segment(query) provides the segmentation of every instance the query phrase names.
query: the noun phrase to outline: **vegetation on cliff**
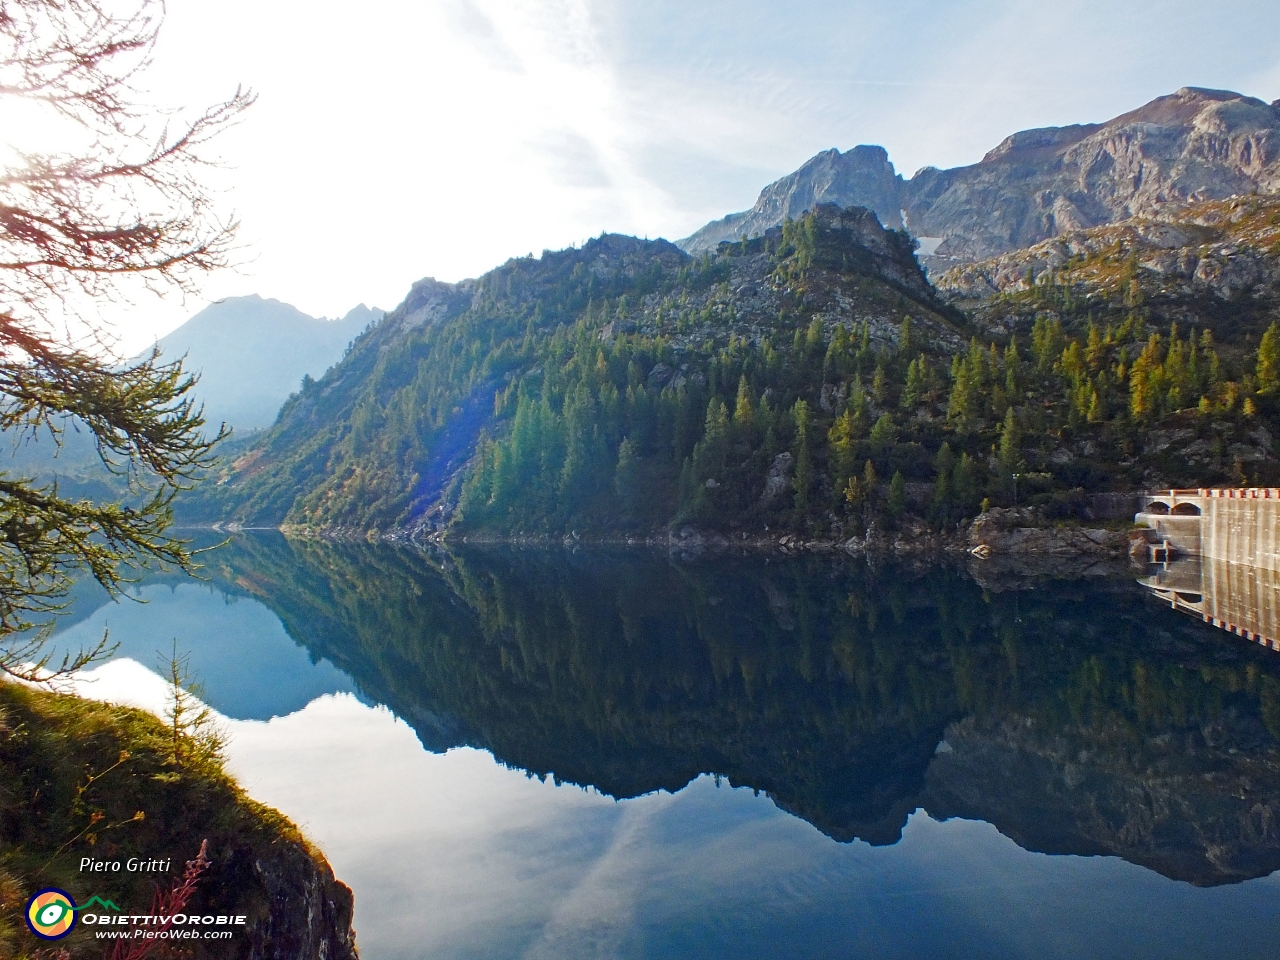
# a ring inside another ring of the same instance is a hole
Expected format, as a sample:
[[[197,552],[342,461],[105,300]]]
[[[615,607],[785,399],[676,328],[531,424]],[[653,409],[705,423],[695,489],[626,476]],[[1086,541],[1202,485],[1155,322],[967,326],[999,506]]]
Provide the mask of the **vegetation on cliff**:
[[[1089,295],[1048,275],[970,317],[940,301],[917,266],[905,235],[882,229],[868,211],[823,207],[781,228],[693,261],[666,243],[605,236],[577,249],[511,262],[478,281],[446,289],[429,319],[410,301],[358,341],[345,361],[290,400],[273,430],[226,471],[218,488],[186,508],[191,517],[355,531],[440,528],[490,536],[632,536],[691,524],[730,533],[779,530],[845,539],[910,514],[945,528],[989,505],[1045,504],[1053,515],[1070,516],[1086,492],[1167,484],[1280,483],[1272,439],[1280,404],[1264,313],[1171,317],[1151,308],[1132,263],[1121,265],[1114,296]]]
[[[185,941],[195,957],[355,957],[351,893],[334,876],[323,856],[281,815],[249,799],[223,771],[217,755],[143,711],[107,705],[0,681],[0,955],[24,957],[43,945],[28,933],[23,917],[28,896],[47,886],[67,890],[81,905],[96,895],[131,913],[147,913],[157,886],[166,890],[207,839],[211,867],[202,877],[187,912],[245,915],[249,923],[230,941]],[[128,871],[84,872],[79,869],[83,857],[112,862],[170,860],[170,868],[159,873]],[[83,924],[59,945],[75,957],[101,956],[102,945]]]

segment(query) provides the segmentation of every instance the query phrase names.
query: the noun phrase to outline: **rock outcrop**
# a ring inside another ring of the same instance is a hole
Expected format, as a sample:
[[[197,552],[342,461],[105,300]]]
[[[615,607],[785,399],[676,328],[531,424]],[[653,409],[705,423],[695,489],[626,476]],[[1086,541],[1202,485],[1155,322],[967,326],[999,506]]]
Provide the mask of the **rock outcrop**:
[[[859,146],[844,154],[831,150],[818,155],[794,173],[764,188],[753,209],[712,223],[679,243],[691,252],[714,248],[721,241],[756,235],[820,202],[855,203],[871,207],[888,227],[904,226],[916,237],[933,238],[931,273],[951,260],[971,261],[988,258],[1063,234],[1138,216],[1149,216],[1169,202],[1222,199],[1253,193],[1271,194],[1280,190],[1280,107],[1238,93],[1187,87],[1105,123],[1027,130],[1011,135],[976,164],[945,170],[927,167],[908,180],[897,175],[880,147]]]
[[[838,149],[830,149],[815,156],[794,172],[766,187],[751,210],[733,214],[709,224],[678,244],[690,252],[712,249],[723,240],[763,235],[765,231],[825,203],[842,207],[859,206],[871,209],[885,226],[895,229],[903,227],[901,212],[905,180],[894,169],[883,146],[860,145],[842,154]]]
[[[1237,305],[1242,300],[1280,299],[1280,197],[1251,196],[1192,204],[1170,204],[1150,214],[1091,229],[1071,231],[1024,249],[978,262],[955,266],[936,278],[937,289],[962,301],[979,301],[1001,294],[1025,292],[1048,281],[1072,287],[1073,296],[1120,297],[1132,293],[1128,286],[1136,282],[1145,301],[1206,298]]]
[[[313,958],[317,960],[358,960],[352,920],[354,905],[351,890],[338,881],[323,858],[297,844],[282,845],[266,856],[256,854],[247,846],[237,850],[223,868],[224,875],[239,870],[248,874],[253,885],[262,890],[268,899],[269,908],[247,932],[237,951],[242,960],[275,960],[279,958]]]
[[[1043,517],[1034,508],[994,508],[978,516],[970,525],[967,535],[967,546],[976,556],[1011,555],[1061,556],[1100,555],[1121,557],[1127,554],[1129,541],[1128,532],[1105,529],[1047,525]]]

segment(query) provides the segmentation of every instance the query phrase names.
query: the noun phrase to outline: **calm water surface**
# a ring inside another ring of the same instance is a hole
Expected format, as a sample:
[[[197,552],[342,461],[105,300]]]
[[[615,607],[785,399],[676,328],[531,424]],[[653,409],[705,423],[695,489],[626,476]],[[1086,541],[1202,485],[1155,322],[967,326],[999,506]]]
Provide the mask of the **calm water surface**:
[[[461,957],[1274,957],[1280,925],[1280,654],[1203,624],[1147,593],[1126,570],[1064,580],[979,565],[971,570],[915,569],[822,558],[696,558],[586,551],[455,550],[451,553],[241,537],[212,556],[206,583],[153,579],[138,586],[141,603],[103,604],[86,589],[59,637],[67,646],[95,641],[109,627],[118,658],[89,674],[91,695],[156,706],[164,697],[155,669],[175,637],[231,731],[230,767],[251,794],[288,814],[317,841],[356,896],[356,933],[365,959]]]

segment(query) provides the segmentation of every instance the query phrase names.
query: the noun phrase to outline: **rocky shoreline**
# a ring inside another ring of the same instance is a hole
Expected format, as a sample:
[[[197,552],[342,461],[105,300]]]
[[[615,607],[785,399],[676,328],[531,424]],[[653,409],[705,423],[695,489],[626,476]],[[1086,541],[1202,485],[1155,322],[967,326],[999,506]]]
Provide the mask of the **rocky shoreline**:
[[[993,508],[977,516],[968,526],[941,532],[917,518],[906,518],[891,530],[874,525],[862,536],[842,539],[807,537],[791,533],[747,532],[728,534],[687,525],[673,531],[627,536],[602,536],[582,534],[496,536],[484,533],[463,535],[451,530],[427,530],[421,526],[383,531],[282,525],[277,529],[286,536],[302,539],[429,544],[472,544],[526,546],[612,546],[662,549],[685,555],[732,552],[793,554],[817,553],[914,558],[970,555],[979,558],[1049,558],[1124,559],[1134,552],[1136,542],[1146,543],[1142,531],[1050,522],[1036,507]],[[247,528],[215,524],[214,529],[239,533]]]

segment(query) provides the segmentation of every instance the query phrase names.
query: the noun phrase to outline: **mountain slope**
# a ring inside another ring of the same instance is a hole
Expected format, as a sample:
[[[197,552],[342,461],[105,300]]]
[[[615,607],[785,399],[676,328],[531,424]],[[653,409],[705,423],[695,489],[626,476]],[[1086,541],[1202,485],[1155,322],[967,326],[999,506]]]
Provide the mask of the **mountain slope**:
[[[189,509],[206,518],[360,530],[397,528],[418,523],[452,483],[455,501],[461,467],[493,455],[492,443],[514,439],[521,447],[520,483],[535,526],[546,530],[606,511],[621,442],[630,436],[652,491],[653,522],[678,509],[682,462],[693,455],[710,400],[723,395],[731,406],[748,367],[760,382],[751,401],[788,432],[792,407],[803,394],[815,410],[832,411],[848,387],[822,384],[822,371],[830,337],[840,339],[839,364],[862,366],[870,383],[877,356],[900,343],[904,315],[937,350],[958,350],[965,342],[954,315],[941,305],[914,259],[906,236],[883,229],[868,210],[826,207],[802,224],[697,261],[666,242],[605,235],[578,248],[511,261],[478,280],[455,285],[421,281],[398,309],[358,340],[343,362],[285,406],[278,424]],[[779,449],[761,443],[743,469],[763,482]],[[473,521],[483,513],[472,499]],[[526,435],[537,418],[537,438]]]
[[[1178,326],[1208,334],[1226,351],[1247,349],[1259,343],[1270,325],[1280,319],[1280,197],[1252,196],[1220,201],[1166,205],[1152,214],[1086,230],[1068,232],[1034,246],[975,263],[958,265],[937,277],[937,287],[986,331],[1005,335],[1016,330],[1030,331],[1037,317],[1050,312],[1069,328],[1079,329],[1093,319],[1118,322],[1131,313],[1163,330]]]
[[[651,536],[693,525],[731,538],[790,535],[843,540],[897,527],[911,543],[991,506],[1038,505],[1057,518],[1086,514],[1090,491],[1280,481],[1280,458],[1271,439],[1280,428],[1280,327],[1265,313],[1231,304],[1212,330],[1150,308],[1132,288],[1091,298],[1047,281],[964,314],[944,303],[924,277],[905,233],[885,230],[870,210],[822,205],[802,218],[694,260],[669,243],[606,235],[578,248],[511,261],[478,280],[452,285],[422,280],[397,310],[357,340],[344,361],[287,403],[276,425],[182,507],[186,519],[290,526],[341,534],[415,535],[444,528],[483,538]],[[1110,253],[1132,273],[1123,245]]]
[[[753,209],[710,224],[679,244],[694,254],[725,240],[736,240],[797,216],[816,202],[868,203],[886,223],[897,227],[905,214],[907,228],[914,236],[938,239],[937,257],[971,260],[991,257],[1071,231],[1150,214],[1169,201],[1210,200],[1257,192],[1267,194],[1280,191],[1280,109],[1275,105],[1228,91],[1183,88],[1105,123],[1026,130],[1010,136],[976,164],[945,170],[925,168],[906,181],[897,176],[880,148],[858,147],[844,154],[827,150],[794,173],[765,188]]]
[[[1149,305],[1157,301],[1183,303],[1186,321],[1204,323],[1216,313],[1238,328],[1246,316],[1259,312],[1268,318],[1280,307],[1280,197],[1251,196],[1222,201],[1164,205],[1149,214],[1090,229],[1066,232],[1036,245],[982,261],[955,266],[934,281],[941,291],[970,302],[1025,292],[1047,281],[1051,272],[1055,283],[1076,285],[1080,294],[1096,299],[1105,294],[1114,300],[1136,296]],[[1192,315],[1193,302],[1202,302],[1199,318]]]

